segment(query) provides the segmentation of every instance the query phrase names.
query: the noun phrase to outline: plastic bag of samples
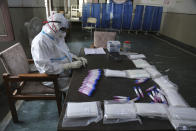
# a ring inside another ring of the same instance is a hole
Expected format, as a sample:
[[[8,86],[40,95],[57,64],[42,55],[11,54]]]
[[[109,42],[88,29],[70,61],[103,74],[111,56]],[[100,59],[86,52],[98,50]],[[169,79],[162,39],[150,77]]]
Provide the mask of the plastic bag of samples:
[[[148,66],[150,67],[146,67],[145,70],[150,74],[151,78],[157,78],[162,76],[160,72],[157,70],[155,66]]]
[[[141,59],[146,58],[146,56],[142,54],[132,54],[134,55],[130,55],[127,57],[131,60]]]
[[[120,55],[124,55],[128,57],[130,55],[137,55],[139,53],[131,52],[120,52]]]
[[[125,101],[123,102],[109,101],[104,101],[104,117],[103,122],[104,124],[119,123],[127,122],[132,121],[137,121],[141,122],[139,118],[137,117],[136,112],[135,106],[133,102],[127,101],[129,102]]]
[[[138,69],[134,70],[126,70],[127,77],[130,78],[135,79],[146,78],[150,78],[150,74],[145,70],[141,69]]]
[[[178,91],[171,89],[170,90],[166,90],[165,92],[167,100],[169,104],[169,105],[174,106],[185,107],[189,106],[185,101],[182,96],[178,93]]]
[[[136,67],[139,68],[145,68],[151,66],[146,60],[140,59],[136,59],[138,60],[132,60]]]
[[[171,123],[177,131],[178,130],[196,130],[196,110],[195,108],[187,107],[176,107],[170,106],[168,109],[168,117]]]
[[[135,103],[136,109],[136,111],[137,115],[144,116],[142,117],[154,118],[158,117],[159,118],[167,118],[167,108],[168,108],[166,104],[156,103]]]
[[[175,84],[169,80],[167,76],[163,76],[158,78],[153,79],[160,87],[165,93],[167,91],[165,90],[173,89],[177,90],[178,89],[176,84]]]
[[[63,122],[62,126],[65,127],[71,127],[82,126],[86,126],[93,122],[97,122],[96,123],[102,119],[103,118],[103,114],[101,108],[101,103],[99,102],[68,102],[64,118],[63,117]]]
[[[126,72],[124,71],[116,70],[104,69],[104,73],[105,77],[127,77],[126,74]]]

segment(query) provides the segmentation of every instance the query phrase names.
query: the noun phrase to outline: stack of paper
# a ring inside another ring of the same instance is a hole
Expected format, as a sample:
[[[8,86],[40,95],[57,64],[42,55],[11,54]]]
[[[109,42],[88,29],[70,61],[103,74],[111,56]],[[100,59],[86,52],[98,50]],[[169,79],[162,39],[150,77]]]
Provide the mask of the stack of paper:
[[[106,54],[103,48],[84,48],[85,55],[94,54]]]

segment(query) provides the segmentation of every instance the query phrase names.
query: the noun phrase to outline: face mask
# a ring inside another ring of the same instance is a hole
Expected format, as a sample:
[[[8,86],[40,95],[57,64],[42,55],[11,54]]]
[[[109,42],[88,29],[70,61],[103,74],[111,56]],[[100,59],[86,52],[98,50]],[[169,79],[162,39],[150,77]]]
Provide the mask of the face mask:
[[[56,34],[56,37],[59,38],[64,38],[66,36],[66,32],[60,31],[59,30]]]

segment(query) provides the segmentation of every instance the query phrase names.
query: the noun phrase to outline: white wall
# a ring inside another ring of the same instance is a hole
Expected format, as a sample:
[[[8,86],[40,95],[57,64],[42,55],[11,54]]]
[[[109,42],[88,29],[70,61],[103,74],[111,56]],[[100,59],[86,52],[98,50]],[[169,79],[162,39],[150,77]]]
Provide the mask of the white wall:
[[[196,48],[196,0],[176,0],[176,1],[175,5],[171,6],[172,7],[167,8],[167,12],[163,13],[163,17],[162,22],[160,33],[166,36],[181,42]]]

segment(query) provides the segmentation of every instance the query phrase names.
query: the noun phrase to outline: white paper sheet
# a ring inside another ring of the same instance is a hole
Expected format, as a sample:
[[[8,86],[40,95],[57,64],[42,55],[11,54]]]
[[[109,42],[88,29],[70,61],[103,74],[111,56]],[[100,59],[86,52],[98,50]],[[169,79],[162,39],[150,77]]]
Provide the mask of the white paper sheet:
[[[106,53],[103,48],[84,48],[85,55],[94,54],[106,54]]]
[[[105,69],[104,72],[105,77],[126,77],[126,72],[125,71],[115,70]]]
[[[95,102],[86,102],[76,103],[68,102],[67,105],[67,118],[73,118],[88,117],[96,117],[98,114],[98,110],[97,103]]]
[[[146,58],[146,56],[142,54],[132,54],[134,55],[130,55],[127,57],[131,60],[140,59]]]
[[[140,59],[136,59],[138,60],[132,60],[136,67],[139,68],[143,68],[151,66],[146,60]]]
[[[138,69],[134,70],[126,70],[127,77],[130,78],[135,79],[146,78],[150,78],[150,74],[146,71],[142,69]]]
[[[133,104],[131,103],[128,103],[124,104],[106,104],[104,105],[105,115],[107,119],[120,118],[136,118],[136,112]]]

